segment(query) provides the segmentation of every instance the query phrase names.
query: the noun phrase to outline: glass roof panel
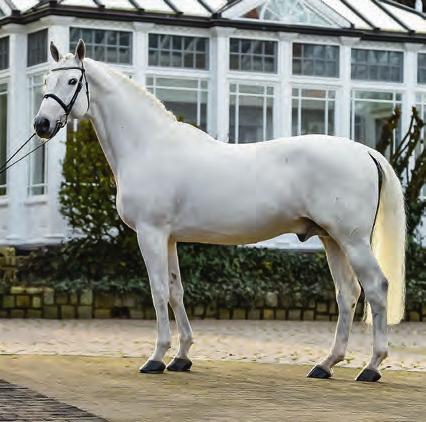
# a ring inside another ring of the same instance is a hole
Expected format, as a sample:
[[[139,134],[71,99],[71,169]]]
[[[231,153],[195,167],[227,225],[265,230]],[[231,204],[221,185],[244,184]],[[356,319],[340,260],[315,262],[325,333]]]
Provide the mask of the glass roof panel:
[[[417,32],[422,33],[426,33],[426,19],[413,12],[413,13],[396,6],[391,5],[383,2],[384,7],[385,7],[394,15],[398,18],[410,28]]]
[[[341,0],[321,0],[326,4],[332,9],[350,22],[353,23],[356,28],[365,29],[371,29],[369,25],[340,1]]]
[[[378,27],[383,30],[403,32],[407,31],[402,27],[394,20],[370,0],[358,0],[355,2],[351,2],[354,8],[358,10],[362,15],[366,17]]]
[[[201,16],[210,16],[211,14],[196,0],[179,0],[177,1],[175,0],[174,5],[181,11],[186,15]]]

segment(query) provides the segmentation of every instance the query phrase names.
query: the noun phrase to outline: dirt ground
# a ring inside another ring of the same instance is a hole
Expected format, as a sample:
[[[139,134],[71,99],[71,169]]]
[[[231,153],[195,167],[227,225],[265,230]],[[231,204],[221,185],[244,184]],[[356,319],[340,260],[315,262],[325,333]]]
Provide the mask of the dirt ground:
[[[196,421],[339,421],[425,421],[426,372],[385,371],[382,382],[374,384],[358,383],[353,380],[357,370],[337,367],[334,380],[317,380],[305,378],[308,366],[228,361],[195,361],[192,373],[168,373],[161,375],[143,375],[136,372],[143,359],[135,358],[22,355],[2,355],[0,359],[0,379],[27,387],[111,421]]]
[[[252,362],[312,365],[319,362],[327,355],[334,336],[336,322],[213,320],[192,320],[195,342],[190,351],[191,358],[198,360],[226,360]],[[129,357],[147,356],[153,351],[156,334],[156,321],[138,320],[68,320],[6,319],[0,321],[0,354],[44,354]],[[426,323],[404,323],[390,328],[390,353],[383,365],[386,369],[426,371]],[[357,322],[352,329],[346,360],[340,365],[357,368],[366,365],[370,358],[372,343],[371,327]],[[172,349],[168,353],[169,358],[177,351],[177,337],[174,321]]]

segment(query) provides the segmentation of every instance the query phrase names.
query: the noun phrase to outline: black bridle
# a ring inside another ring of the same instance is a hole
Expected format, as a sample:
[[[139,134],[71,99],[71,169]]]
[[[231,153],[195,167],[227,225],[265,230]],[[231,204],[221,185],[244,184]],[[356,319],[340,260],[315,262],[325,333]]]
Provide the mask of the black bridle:
[[[10,162],[31,140],[36,134],[35,132],[11,155],[0,168],[0,174],[6,172],[9,168],[13,166],[40,148],[56,135],[60,129],[64,127],[67,123],[69,114],[70,114],[80,92],[83,86],[83,78],[85,84],[87,103],[87,111],[89,110],[90,104],[89,88],[84,66],[82,61],[81,66],[58,67],[50,71],[55,71],[76,69],[81,71],[81,75],[78,81],[76,89],[70,101],[67,105],[57,96],[54,94],[49,93],[44,95],[43,98],[52,98],[62,107],[65,112],[65,119],[58,120],[51,136],[45,141],[31,150],[23,156],[11,163]]]
[[[65,104],[57,95],[50,93],[45,94],[43,97],[44,99],[51,98],[55,100],[63,109],[65,113],[65,119],[56,121],[55,129],[49,139],[53,138],[61,128],[67,124],[69,114],[70,114],[74,105],[83,86],[83,78],[85,84],[87,103],[87,112],[91,104],[90,103],[89,89],[88,82],[86,76],[86,72],[82,61],[81,66],[58,67],[51,70],[52,72],[64,70],[80,70],[81,72],[80,78],[79,78],[76,89],[69,103]]]

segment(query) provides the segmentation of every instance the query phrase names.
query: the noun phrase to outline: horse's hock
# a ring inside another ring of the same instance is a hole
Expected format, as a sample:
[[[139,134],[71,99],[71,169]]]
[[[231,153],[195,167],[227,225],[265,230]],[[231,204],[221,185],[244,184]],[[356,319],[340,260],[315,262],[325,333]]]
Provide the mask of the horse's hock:
[[[16,284],[16,274],[13,269],[14,254],[0,262],[7,262],[5,276],[10,282],[3,282],[0,291],[0,318],[35,318],[58,319],[103,319],[107,318],[142,319],[155,319],[155,311],[151,304],[145,304],[141,302],[137,294],[123,294],[100,292],[90,289],[67,292],[39,285],[33,286],[24,283]],[[242,320],[281,320],[336,321],[338,314],[337,305],[334,300],[324,301],[313,301],[303,304],[294,304],[274,292],[266,292],[263,299],[258,300],[255,307],[251,308],[236,307],[231,309],[222,307],[214,302],[208,305],[188,306],[188,313],[191,319],[218,319],[225,320],[229,319]],[[422,309],[407,310],[406,319],[410,321],[426,320],[426,307]],[[361,300],[357,305],[356,318],[361,320],[363,312],[363,304]]]

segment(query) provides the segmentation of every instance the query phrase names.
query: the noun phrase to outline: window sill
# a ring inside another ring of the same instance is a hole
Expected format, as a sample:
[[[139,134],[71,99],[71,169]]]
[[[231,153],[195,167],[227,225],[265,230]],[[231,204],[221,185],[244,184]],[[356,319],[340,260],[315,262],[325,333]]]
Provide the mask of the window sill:
[[[45,194],[41,195],[36,195],[29,197],[24,201],[24,205],[27,205],[32,206],[30,205],[46,204],[48,201],[48,196]]]
[[[0,196],[0,207],[5,207],[9,205],[9,198],[6,196]]]

